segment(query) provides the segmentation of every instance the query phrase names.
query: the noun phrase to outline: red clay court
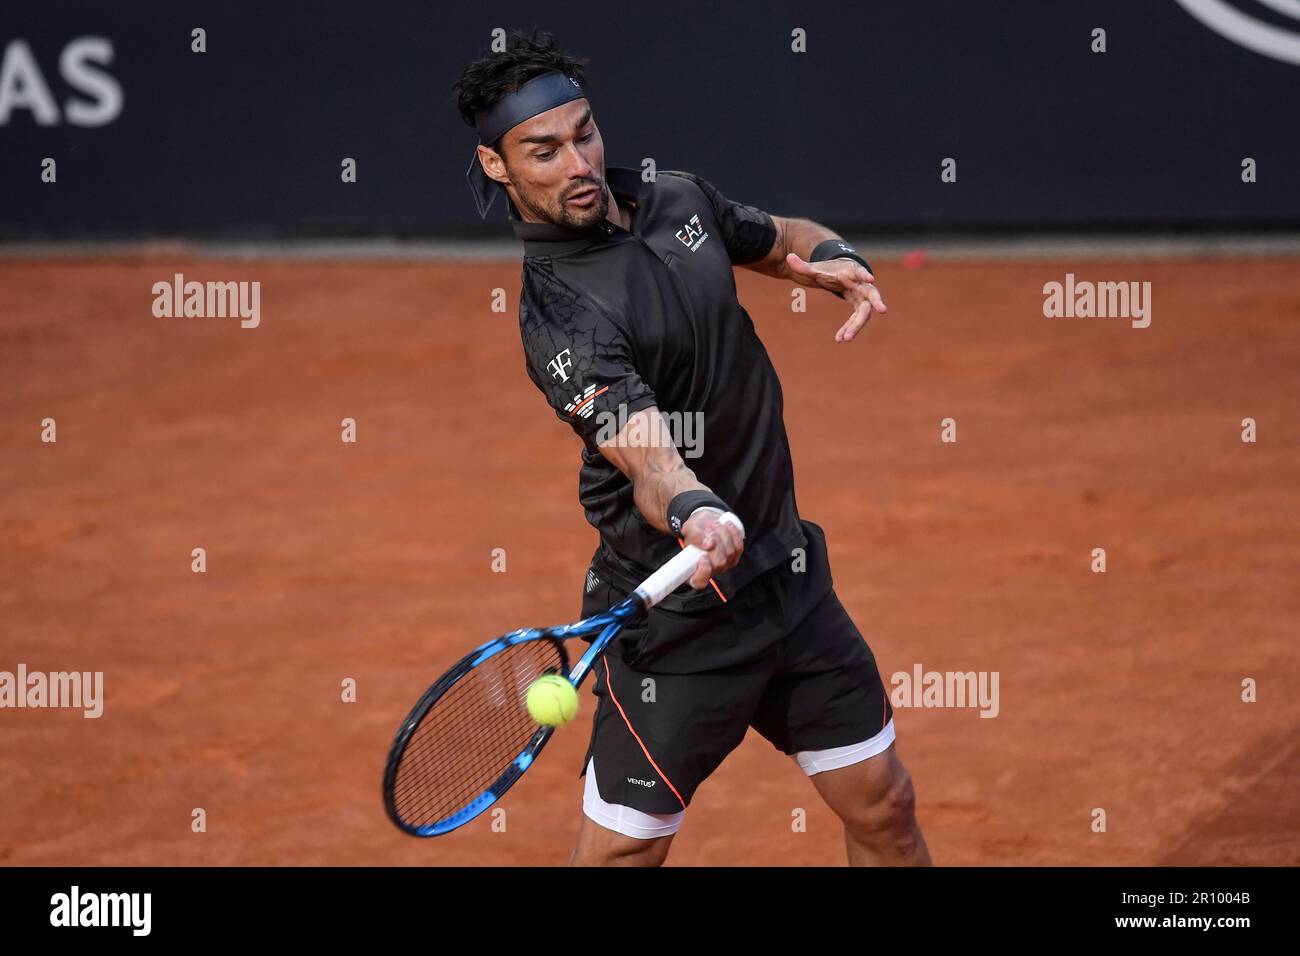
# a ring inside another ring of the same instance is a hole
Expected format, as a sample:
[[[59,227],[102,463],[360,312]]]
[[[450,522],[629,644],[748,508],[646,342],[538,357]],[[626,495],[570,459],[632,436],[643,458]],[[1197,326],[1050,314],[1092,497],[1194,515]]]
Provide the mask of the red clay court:
[[[575,499],[579,444],[525,377],[516,318],[519,263],[222,260],[159,252],[110,258],[0,259],[0,669],[104,671],[104,716],[94,721],[75,711],[10,710],[0,715],[0,863],[33,865],[362,864],[560,864],[568,857],[581,819],[579,761],[589,734],[592,697],[505,801],[504,833],[486,815],[452,836],[420,841],[396,832],[379,802],[382,765],[395,728],[420,692],[471,646],[512,628],[575,618],[594,538]],[[831,341],[846,308],[832,296],[811,294],[807,314],[791,314],[789,285],[738,273],[741,296],[782,377],[801,513],[826,528],[837,590],[874,649],[882,672],[998,671],[1001,712],[991,720],[970,709],[898,709],[899,750],[916,780],[919,817],[936,864],[1300,864],[1300,658],[1295,648],[1300,596],[1300,259],[1256,258],[943,261],[912,271],[882,260],[879,281],[891,309],[848,346]],[[698,793],[669,860],[672,865],[843,865],[841,827],[794,764],[753,733]],[[242,330],[236,320],[153,317],[151,286],[178,271],[188,279],[261,281],[261,327]],[[1071,271],[1082,279],[1151,281],[1154,321],[1043,318],[1042,285]],[[939,442],[941,419],[957,420],[957,443]],[[357,420],[357,444],[340,442],[342,418]],[[494,287],[512,297],[505,314],[490,311]],[[1258,443],[1240,441],[1244,417],[1258,421]],[[57,420],[57,444],[39,440],[44,417]],[[193,548],[207,549],[207,573],[190,571]],[[1107,573],[1089,571],[1095,547],[1107,549]],[[506,548],[507,573],[491,572],[492,549]],[[357,680],[357,702],[341,701],[343,679]],[[202,807],[208,831],[191,833],[191,811]],[[1257,681],[1258,702],[1242,702],[1243,679]],[[807,832],[791,832],[795,808],[807,810]],[[1092,832],[1093,808],[1106,810],[1106,833]]]

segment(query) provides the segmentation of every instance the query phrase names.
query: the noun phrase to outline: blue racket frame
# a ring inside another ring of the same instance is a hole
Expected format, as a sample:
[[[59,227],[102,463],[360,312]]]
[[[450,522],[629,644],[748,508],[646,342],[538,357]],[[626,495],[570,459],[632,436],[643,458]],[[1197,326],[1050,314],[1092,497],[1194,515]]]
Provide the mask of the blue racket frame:
[[[428,689],[400,727],[391,748],[383,780],[383,797],[389,817],[400,830],[418,837],[431,837],[446,834],[470,822],[491,807],[528,769],[554,733],[555,727],[540,726],[524,748],[496,781],[460,810],[431,824],[413,826],[401,818],[395,805],[394,790],[398,768],[407,744],[421,722],[441,697],[474,669],[510,647],[529,641],[550,640],[558,643],[562,662],[562,674],[577,690],[597,659],[623,626],[647,608],[642,594],[635,593],[608,610],[573,623],[544,629],[528,628],[509,632],[476,648]],[[597,634],[574,667],[569,668],[563,641],[574,638],[584,638]]]

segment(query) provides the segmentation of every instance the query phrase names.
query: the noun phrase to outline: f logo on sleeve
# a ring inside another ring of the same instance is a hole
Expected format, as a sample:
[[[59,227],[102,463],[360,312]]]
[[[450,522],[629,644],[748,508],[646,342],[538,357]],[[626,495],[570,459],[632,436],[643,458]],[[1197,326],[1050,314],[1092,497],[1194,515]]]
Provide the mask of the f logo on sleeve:
[[[554,378],[558,378],[562,382],[568,382],[568,370],[572,368],[572,362],[570,349],[566,349],[557,354],[553,360],[547,366]]]

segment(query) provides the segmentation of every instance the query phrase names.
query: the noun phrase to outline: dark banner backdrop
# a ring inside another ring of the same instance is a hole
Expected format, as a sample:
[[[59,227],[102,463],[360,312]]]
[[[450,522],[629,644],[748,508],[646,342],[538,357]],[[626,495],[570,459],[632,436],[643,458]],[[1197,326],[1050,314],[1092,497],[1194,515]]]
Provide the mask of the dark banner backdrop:
[[[569,50],[590,58],[588,87],[611,164],[689,169],[712,180],[725,194],[781,214],[810,216],[842,229],[977,229],[1033,227],[1296,226],[1300,222],[1300,9],[1258,0],[1094,0],[1090,2],[915,0],[868,2],[444,3],[392,0],[358,3],[55,3],[10,5],[0,25],[0,236],[17,237],[501,234],[504,212],[498,204],[485,227],[477,218],[463,178],[475,136],[456,112],[449,88],[467,61],[488,46],[494,28],[541,26],[556,32]],[[1261,26],[1270,54],[1250,49],[1211,26],[1233,15]],[[341,163],[356,159],[357,183],[341,182]],[[206,30],[206,53],[190,51],[194,28]],[[956,182],[940,181],[944,158],[956,160]],[[1242,162],[1255,160],[1257,182],[1242,182]],[[56,182],[41,181],[45,159],[54,159]],[[1105,31],[1106,52],[1092,52],[1097,28]],[[804,31],[807,52],[792,51],[796,30]]]

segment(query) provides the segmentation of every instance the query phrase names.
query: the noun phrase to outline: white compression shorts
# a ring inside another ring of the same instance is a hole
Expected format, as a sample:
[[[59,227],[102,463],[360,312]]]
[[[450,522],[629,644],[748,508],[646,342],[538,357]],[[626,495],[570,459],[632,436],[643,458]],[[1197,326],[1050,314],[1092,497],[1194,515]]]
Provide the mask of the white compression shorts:
[[[603,828],[637,839],[652,839],[673,835],[679,830],[685,814],[684,810],[669,814],[652,814],[603,800],[598,792],[593,757],[587,764],[583,802],[584,815]],[[891,718],[883,729],[873,737],[851,745],[815,751],[804,751],[791,755],[808,777],[821,772],[843,768],[878,755],[888,748],[895,740],[894,722]]]

